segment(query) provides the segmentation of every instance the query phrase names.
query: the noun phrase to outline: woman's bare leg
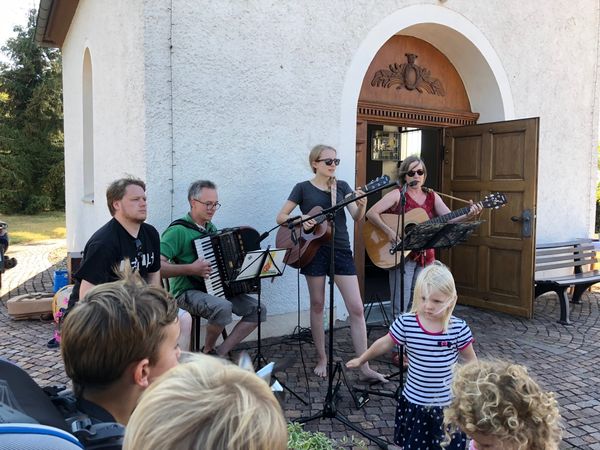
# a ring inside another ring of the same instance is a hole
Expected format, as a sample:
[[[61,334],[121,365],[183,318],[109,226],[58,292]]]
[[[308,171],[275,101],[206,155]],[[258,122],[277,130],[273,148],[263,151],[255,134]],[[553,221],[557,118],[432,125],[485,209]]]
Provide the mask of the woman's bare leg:
[[[305,276],[307,282],[310,298],[310,321],[312,337],[318,354],[318,363],[314,370],[315,374],[323,378],[327,376],[327,356],[325,350],[325,341],[323,319],[325,288],[325,276]]]
[[[359,288],[358,280],[355,275],[335,275],[335,282],[342,295],[350,317],[351,335],[356,355],[359,356],[367,350],[367,338],[366,325],[364,315],[364,310]],[[381,374],[371,369],[367,363],[361,367],[362,377],[365,380],[369,380],[387,382],[388,380]]]

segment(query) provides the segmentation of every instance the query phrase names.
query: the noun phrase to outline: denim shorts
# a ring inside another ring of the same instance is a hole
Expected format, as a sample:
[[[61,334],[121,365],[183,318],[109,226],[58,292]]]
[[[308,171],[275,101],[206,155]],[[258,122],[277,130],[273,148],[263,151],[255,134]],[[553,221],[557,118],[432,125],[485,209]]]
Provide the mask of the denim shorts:
[[[321,246],[313,259],[308,265],[301,269],[301,274],[308,276],[324,276],[329,274],[331,251],[331,247],[327,246]],[[335,249],[335,275],[356,275],[356,270],[351,250],[347,249]]]

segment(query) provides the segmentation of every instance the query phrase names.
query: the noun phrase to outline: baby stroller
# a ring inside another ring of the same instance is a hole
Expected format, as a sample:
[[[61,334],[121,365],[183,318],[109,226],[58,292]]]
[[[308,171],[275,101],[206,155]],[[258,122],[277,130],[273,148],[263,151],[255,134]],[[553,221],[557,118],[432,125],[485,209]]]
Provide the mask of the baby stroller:
[[[8,248],[9,244],[8,230],[8,225],[4,222],[0,221],[0,288],[1,286],[1,277],[3,273],[7,270],[12,268],[16,266],[17,262],[16,258],[10,258],[6,256],[6,252]]]

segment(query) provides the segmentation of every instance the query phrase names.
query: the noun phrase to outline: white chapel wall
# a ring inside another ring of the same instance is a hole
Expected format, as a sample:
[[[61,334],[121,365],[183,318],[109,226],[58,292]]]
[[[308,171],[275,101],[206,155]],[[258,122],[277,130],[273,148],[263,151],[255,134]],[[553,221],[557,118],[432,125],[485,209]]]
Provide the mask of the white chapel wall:
[[[375,7],[368,1],[237,1],[147,0],[111,3],[111,10],[90,1],[81,1],[64,48],[68,207],[69,235],[69,248],[78,247],[108,216],[104,202],[99,199],[109,181],[127,172],[145,177],[148,185],[150,220],[160,230],[187,210],[185,195],[190,181],[207,177],[219,184],[222,207],[215,220],[220,227],[248,224],[262,232],[272,228],[277,213],[295,183],[311,176],[306,157],[311,146],[323,142],[337,147],[342,162],[337,175],[353,184],[355,165],[355,107],[363,75],[381,44],[395,33],[412,34],[437,46],[449,57],[463,77],[474,111],[482,112],[482,122],[540,116],[538,211],[538,241],[587,235],[592,226],[596,147],[598,140],[597,87],[598,4],[592,0],[557,0],[551,9],[515,0],[468,1],[464,0],[432,1],[380,0]],[[80,202],[81,132],[81,63],[85,47],[90,49],[94,73],[94,104],[97,202],[92,206]],[[264,285],[270,315],[296,311],[296,273],[289,269],[282,279]],[[301,279],[302,309],[307,309],[307,295]],[[274,231],[264,244],[274,243]]]
[[[109,8],[104,2],[80,1],[62,50],[65,124],[65,143],[67,246],[69,251],[81,251],[90,235],[110,218],[106,203],[105,191],[110,181],[128,174],[145,178],[146,163],[144,149],[145,129],[143,90],[143,53],[141,3],[137,1],[112,1]],[[92,71],[93,122],[91,135],[93,142],[94,198],[84,198],[83,163],[83,101],[82,88],[85,49],[90,55]]]

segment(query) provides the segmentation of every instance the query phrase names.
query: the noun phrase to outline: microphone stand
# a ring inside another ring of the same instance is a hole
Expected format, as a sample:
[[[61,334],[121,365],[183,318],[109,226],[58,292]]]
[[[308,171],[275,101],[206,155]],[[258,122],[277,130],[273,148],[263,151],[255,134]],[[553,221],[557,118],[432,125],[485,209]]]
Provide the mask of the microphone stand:
[[[408,185],[413,186],[418,183],[414,181],[410,183],[405,183],[400,191],[400,226],[399,230],[400,238],[400,242],[390,248],[390,253],[394,254],[400,251],[400,314],[404,312],[405,306],[404,290],[405,280],[405,220],[406,192]],[[369,394],[392,398],[397,400],[401,394],[404,382],[403,378],[404,370],[403,362],[404,354],[404,345],[398,345],[399,359],[399,371],[387,376],[388,380],[399,375],[399,384],[395,392],[374,390],[367,388],[354,388],[354,391],[362,393],[362,395],[358,397],[357,406],[359,408],[365,405],[369,400]],[[394,306],[395,302],[392,297],[392,311],[394,311]],[[397,284],[394,281],[394,286]]]
[[[324,402],[322,411],[314,415],[307,417],[299,418],[296,422],[305,423],[314,420],[324,418],[329,418],[336,419],[348,427],[375,443],[381,448],[388,449],[388,442],[381,439],[368,433],[364,430],[351,422],[337,410],[335,399],[337,393],[341,382],[339,380],[334,390],[333,384],[333,380],[336,373],[340,373],[345,378],[342,366],[338,360],[334,371],[333,362],[334,320],[334,290],[335,268],[335,215],[348,204],[386,188],[398,185],[394,182],[376,189],[371,190],[359,196],[353,196],[329,208],[323,210],[319,213],[297,222],[301,224],[307,221],[324,215],[331,225],[331,232],[330,243],[331,247],[329,277],[329,328],[328,351],[328,382],[327,393]],[[355,395],[349,390],[352,396]]]

